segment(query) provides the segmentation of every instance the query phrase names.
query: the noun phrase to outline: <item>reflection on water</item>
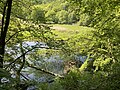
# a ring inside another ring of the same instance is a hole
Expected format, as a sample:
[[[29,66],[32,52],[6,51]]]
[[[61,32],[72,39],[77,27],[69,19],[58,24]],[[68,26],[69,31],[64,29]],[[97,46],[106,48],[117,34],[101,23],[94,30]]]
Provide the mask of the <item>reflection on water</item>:
[[[58,74],[63,74],[64,72],[64,62],[60,56],[58,55],[50,55],[52,56],[42,58],[42,60],[30,60],[30,58],[28,58],[30,53],[29,52],[26,56],[26,59],[29,63],[34,65],[40,68],[42,68],[48,71]],[[39,83],[45,82],[49,82],[49,81],[53,80],[54,77],[51,76],[41,72],[38,72],[35,70],[26,66],[26,67],[23,68],[21,73],[26,77],[31,80],[35,81]],[[37,46],[44,48],[48,47],[45,43],[41,42],[35,42],[25,41],[27,42],[23,42],[23,47],[26,52],[29,49],[35,47],[33,46],[39,47]],[[16,58],[20,56],[21,55],[20,48],[20,44],[16,44],[18,45],[13,46],[13,48],[6,48],[7,53],[10,54],[12,53],[13,54],[13,58]],[[86,60],[87,56],[77,56],[76,54],[75,59],[75,60],[80,61],[83,63]],[[36,88],[35,86],[31,86],[26,90],[37,90],[34,88]],[[19,64],[15,64],[17,65],[16,69],[17,68],[21,66]],[[21,80],[22,80],[25,78],[21,76]],[[14,73],[13,76],[15,77]],[[14,51],[13,49],[14,47]],[[39,57],[38,55],[37,57]],[[34,59],[36,59],[35,57]]]

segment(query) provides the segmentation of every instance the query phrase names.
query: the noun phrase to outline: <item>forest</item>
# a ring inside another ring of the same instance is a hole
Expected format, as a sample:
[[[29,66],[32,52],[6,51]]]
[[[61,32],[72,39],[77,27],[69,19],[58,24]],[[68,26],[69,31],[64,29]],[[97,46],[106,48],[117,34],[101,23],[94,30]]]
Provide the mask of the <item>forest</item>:
[[[120,90],[120,0],[0,0],[0,90]]]

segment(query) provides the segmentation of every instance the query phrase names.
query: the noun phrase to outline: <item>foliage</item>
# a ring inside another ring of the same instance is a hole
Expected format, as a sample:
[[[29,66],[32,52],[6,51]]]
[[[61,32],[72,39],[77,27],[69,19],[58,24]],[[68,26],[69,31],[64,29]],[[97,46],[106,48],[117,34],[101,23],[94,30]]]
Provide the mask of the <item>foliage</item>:
[[[49,10],[45,15],[46,19],[48,23],[56,23],[57,21],[56,16],[56,12],[53,10]]]
[[[62,59],[69,60],[75,60],[75,55],[82,56],[86,56],[87,58],[83,65],[79,69],[75,68],[71,70],[68,74],[64,75],[64,78],[51,78],[54,79],[52,83],[47,82],[41,83],[35,83],[32,85],[37,85],[40,90],[82,90],[111,90],[115,90],[120,89],[119,85],[120,83],[120,70],[119,72],[120,66],[120,39],[119,35],[120,29],[120,1],[118,0],[67,0],[71,3],[69,3],[63,0],[62,1],[58,0],[34,0],[36,1],[30,0],[13,1],[13,4],[9,27],[6,32],[4,50],[5,51],[4,56],[4,63],[2,68],[0,68],[0,81],[5,78],[5,82],[0,82],[0,89],[7,90],[10,88],[13,90],[16,89],[20,89],[24,88],[23,86],[28,87],[31,85],[29,80],[24,77],[23,70],[31,66],[27,64],[29,63],[35,67],[39,67],[42,72],[46,70],[54,72],[54,67],[51,69],[52,65],[58,65],[56,63],[50,62],[45,62],[45,58],[49,59],[53,55],[60,55]],[[71,25],[53,25],[53,27],[50,27],[45,24],[39,24],[44,23],[48,22],[48,23],[71,24],[75,23],[79,20],[81,26]],[[3,11],[3,6],[5,6],[5,0],[0,0],[0,15]],[[38,76],[42,76],[40,72],[34,71]],[[27,44],[27,41],[32,42],[33,40],[34,45]],[[0,33],[0,40],[4,38],[2,36]],[[30,69],[27,73],[34,72]],[[6,16],[5,16],[4,21],[7,22]],[[20,76],[25,79],[23,80],[20,79]],[[21,88],[20,86],[21,84],[24,84]],[[83,26],[90,26],[88,27],[81,27]],[[13,78],[12,75],[17,76]],[[5,11],[5,15],[8,14]],[[3,26],[5,28],[5,22]],[[50,30],[54,28],[56,30]],[[38,63],[41,62],[42,64]],[[1,31],[2,33],[2,28]]]
[[[34,6],[32,12],[31,13],[31,17],[32,21],[34,21],[36,23],[44,23],[45,21],[45,15],[44,11],[41,7],[37,6]]]
[[[107,76],[104,72],[101,72],[101,71],[94,74],[93,74],[89,72],[80,72],[76,69],[74,69],[67,75],[66,75],[64,79],[56,79],[59,80],[59,84],[58,83],[58,81],[54,81],[56,82],[52,83],[52,86],[49,86],[49,89],[54,90],[56,90],[56,84],[58,85],[57,87],[58,87],[62,90],[67,90],[65,89],[70,90],[97,90],[95,89],[99,90],[103,89],[104,90],[119,90],[120,86],[119,88],[119,83],[120,83],[118,79],[117,78],[119,78],[119,74],[117,72],[117,74],[111,74]],[[116,77],[115,75],[116,75],[118,76]],[[53,86],[54,88],[54,89],[52,88]]]
[[[26,5],[26,1],[24,4],[24,0],[23,1],[17,2],[18,1],[13,1],[13,4],[17,4],[13,6],[12,12],[10,20],[11,20],[9,25],[8,23],[9,28],[6,30],[7,36],[5,33],[5,37],[2,37],[1,33],[0,36],[0,43],[2,43],[1,40],[4,39],[5,44],[3,49],[1,51],[3,50],[4,51],[3,55],[4,53],[3,61],[4,59],[4,66],[3,64],[4,69],[2,68],[0,73],[3,73],[2,71],[4,70],[7,70],[8,72],[7,74],[5,71],[3,75],[1,74],[0,75],[2,75],[0,78],[0,83],[0,88],[4,89],[5,88],[5,90],[11,87],[11,86],[16,88],[15,89],[23,89],[25,84],[25,88],[27,88],[29,86],[26,81],[29,80],[22,75],[22,73],[21,73],[24,68],[28,67],[26,61],[26,57],[28,53],[32,51],[33,53],[36,49],[37,48],[45,48],[49,49],[60,48],[59,42],[62,42],[60,41],[55,39],[53,34],[52,33],[50,29],[47,25],[41,24],[35,24],[41,22],[43,18],[39,17],[38,13],[40,14],[44,14],[43,10],[40,8],[36,6],[34,12],[32,12],[32,14],[36,20],[36,16],[33,15],[38,15],[38,17],[37,18],[41,19],[36,21],[33,19],[34,20],[29,20],[30,15],[27,12],[27,16],[25,13],[21,13],[23,8],[26,10],[27,10],[24,6],[25,3]],[[8,80],[13,79],[14,81],[14,82],[12,81],[8,82],[8,81],[4,83],[5,82],[1,82],[1,79],[7,78],[8,73],[11,73],[8,79]],[[33,39],[35,43],[36,41],[36,45],[33,46],[29,45],[26,44],[26,41],[32,41]],[[41,42],[43,42],[47,44],[47,46],[41,46]],[[19,9],[20,11],[21,12],[16,12],[15,9],[16,7],[18,11]],[[22,82],[21,77],[25,79],[26,80]],[[28,7],[26,6],[28,9],[30,4],[32,3],[28,3]],[[14,75],[14,78],[10,76]],[[23,86],[19,86],[22,84],[24,84]],[[8,87],[4,87],[7,85]],[[16,6],[21,5],[18,7]],[[7,20],[6,18],[5,23]],[[26,11],[29,12],[29,11],[30,10]],[[1,31],[2,33],[2,28]],[[53,42],[55,43],[50,43]],[[12,89],[15,90],[12,88],[10,89]],[[38,40],[39,42],[37,42]],[[1,50],[1,46],[0,48]],[[1,58],[1,54],[0,56]],[[3,5],[4,7],[4,4]],[[42,12],[39,12],[40,11]],[[5,14],[6,16],[6,13]],[[4,28],[4,25],[3,26]],[[62,46],[62,43],[61,44]]]
[[[46,22],[49,23],[57,23],[55,24],[60,23],[61,25],[61,23],[65,24],[63,23],[70,24],[78,22],[77,21],[76,17],[77,17],[74,11],[69,10],[69,6],[68,2],[67,2],[63,0],[64,1],[54,0],[52,1],[48,1],[45,3],[40,4],[39,6],[42,7],[43,10],[45,10],[45,14]]]
[[[56,14],[56,16],[58,19],[58,23],[62,24],[66,24],[68,20],[68,13],[64,10],[62,10]]]
[[[116,1],[110,0],[111,1],[106,0],[102,0],[100,1],[96,0],[91,2],[90,0],[82,1],[84,0],[78,1],[72,0],[74,1],[70,1],[75,5],[77,4],[80,10],[79,12],[79,10],[77,11],[84,15],[85,14],[90,17],[89,19],[90,21],[89,26],[93,27],[97,30],[94,32],[94,36],[96,39],[96,41],[91,51],[90,51],[92,55],[91,56],[91,57],[95,57],[96,62],[97,61],[99,61],[103,62],[107,60],[107,61],[109,60],[110,61],[111,59],[111,62],[115,60],[115,61],[119,61],[120,60],[116,58],[120,55],[116,55],[115,53],[119,52],[119,43],[118,39],[119,39],[117,32],[118,34],[120,29],[119,21],[119,19],[118,21],[120,15],[118,14],[119,12],[119,1],[117,0]]]
[[[77,19],[75,13],[76,12],[71,12],[68,16],[68,22],[69,24],[76,23]]]
[[[9,71],[7,71],[4,69],[0,69],[0,78],[2,83],[0,83],[0,89],[5,90],[9,90],[7,89],[11,90],[15,90],[16,89],[12,86],[15,85],[15,79],[11,78],[11,73],[10,75]]]

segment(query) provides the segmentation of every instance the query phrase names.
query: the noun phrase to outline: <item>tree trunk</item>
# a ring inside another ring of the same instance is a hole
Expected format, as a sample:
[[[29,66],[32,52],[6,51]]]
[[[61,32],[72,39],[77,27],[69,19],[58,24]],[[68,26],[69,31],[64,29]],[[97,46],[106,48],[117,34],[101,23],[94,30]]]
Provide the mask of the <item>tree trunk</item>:
[[[4,11],[3,11],[3,18],[2,18],[2,28],[1,28],[1,35],[0,35],[0,68],[3,68],[4,53],[5,53],[5,39],[6,39],[6,35],[8,30],[9,22],[10,22],[10,14],[11,14],[12,0],[7,0],[4,8]],[[6,17],[5,17],[5,14],[6,14]],[[5,19],[5,22],[4,22]],[[7,12],[5,13],[5,12]]]

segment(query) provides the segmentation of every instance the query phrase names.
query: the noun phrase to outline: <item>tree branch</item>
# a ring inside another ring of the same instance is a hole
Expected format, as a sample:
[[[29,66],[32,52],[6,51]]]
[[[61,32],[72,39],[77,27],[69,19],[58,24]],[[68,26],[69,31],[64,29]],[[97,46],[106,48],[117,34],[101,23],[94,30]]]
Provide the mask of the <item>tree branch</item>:
[[[47,71],[43,69],[41,69],[32,65],[27,62],[28,67],[30,67],[43,72],[50,75],[57,77],[63,78],[65,77],[59,74],[54,73],[49,71]]]
[[[25,53],[22,58],[23,59],[22,63],[17,71],[17,75],[19,80],[20,80],[20,73],[23,68],[25,64]],[[20,47],[22,55],[24,52],[22,42],[20,42]]]
[[[17,31],[19,32],[16,32],[8,38],[8,41],[7,39],[5,43],[9,42],[11,38],[12,38],[17,34],[22,31]]]
[[[21,73],[19,74],[27,80],[30,80],[28,78]]]
[[[29,52],[37,48],[41,48],[50,49],[49,47],[33,47],[33,48],[25,52],[21,55],[18,57],[8,65],[9,66],[5,68],[7,69],[10,65],[11,65],[17,61],[19,59],[25,55]]]

